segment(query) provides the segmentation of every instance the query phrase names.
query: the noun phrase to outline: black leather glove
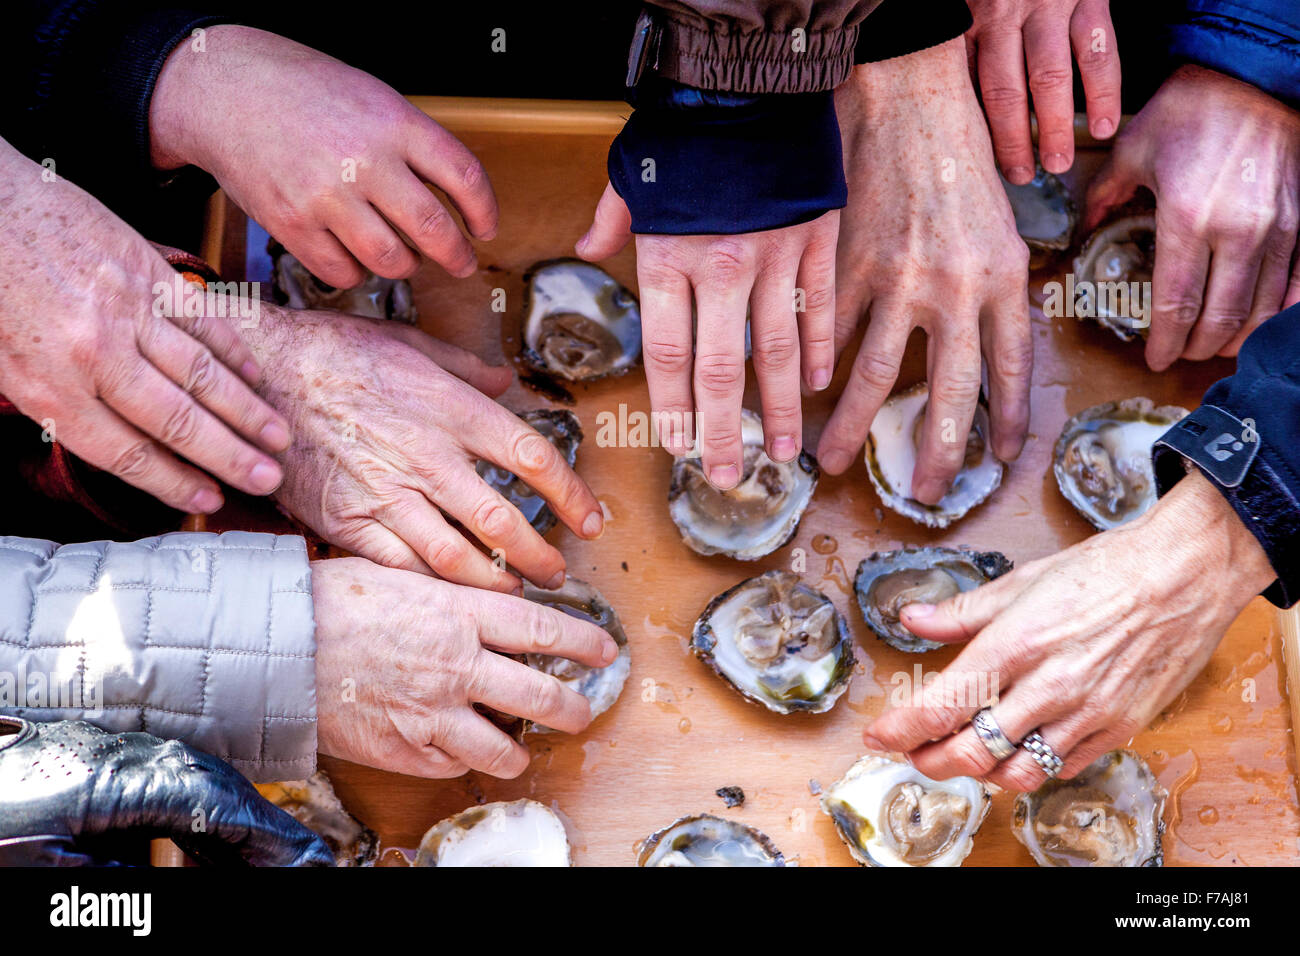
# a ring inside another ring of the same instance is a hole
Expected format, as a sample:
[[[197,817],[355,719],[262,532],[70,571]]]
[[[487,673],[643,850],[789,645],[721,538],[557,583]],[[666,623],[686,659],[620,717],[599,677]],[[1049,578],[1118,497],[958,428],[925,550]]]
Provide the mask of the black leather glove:
[[[120,865],[139,861],[139,850],[151,838],[168,837],[193,858],[208,865],[332,866],[334,857],[320,837],[261,797],[245,778],[222,761],[176,741],[165,741],[145,733],[110,734],[80,720],[41,724],[0,715],[0,865]]]

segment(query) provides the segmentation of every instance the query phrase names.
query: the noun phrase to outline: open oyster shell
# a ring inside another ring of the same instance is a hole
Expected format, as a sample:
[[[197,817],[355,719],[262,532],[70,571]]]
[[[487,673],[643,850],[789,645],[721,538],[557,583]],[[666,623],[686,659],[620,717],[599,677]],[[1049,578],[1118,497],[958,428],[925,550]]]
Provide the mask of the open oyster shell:
[[[512,473],[488,461],[480,460],[476,467],[478,474],[522,513],[524,517],[539,534],[547,534],[556,523],[557,518],[544,499],[529,486]],[[570,467],[574,466],[579,446],[584,436],[579,420],[573,412],[566,410],[537,409],[520,413],[519,418],[543,435],[562,455]]]
[[[990,809],[991,797],[985,785],[971,777],[958,777],[942,781],[933,781],[908,764],[873,754],[859,759],[842,778],[823,793],[820,806],[834,821],[839,835],[856,861],[863,865],[952,867],[961,865],[973,847],[973,838]]]
[[[1073,779],[1048,779],[1036,792],[1018,795],[1013,809],[1012,828],[1017,839],[1025,845],[1040,866],[1113,866],[1120,867],[1161,866],[1163,859],[1162,838],[1165,827],[1163,815],[1167,794],[1143,759],[1132,750],[1122,749],[1108,752]]]
[[[1030,268],[1036,269],[1046,265],[1058,254],[1068,249],[1072,243],[1077,217],[1075,204],[1065,184],[1057,177],[1038,166],[1033,180],[1023,185],[1014,185],[1003,178],[1002,182],[1008,196],[1016,222],[1017,230],[1031,251]]]
[[[528,367],[543,376],[570,382],[589,381],[624,373],[639,360],[641,349],[641,327],[639,307],[636,297],[602,269],[577,259],[557,259],[536,264],[526,273],[521,358]]]
[[[571,865],[570,849],[564,825],[554,811],[533,800],[521,799],[511,802],[496,802],[470,808],[438,823],[425,834],[418,849],[414,865],[422,867],[444,866],[475,867],[566,867]]]
[[[342,312],[377,319],[393,319],[408,325],[416,325],[418,319],[410,283],[403,279],[389,279],[367,272],[361,284],[349,289],[340,289],[323,282],[308,271],[304,265],[273,240],[268,243],[268,252],[272,259],[271,287],[274,301],[294,309],[313,309]]]
[[[1152,212],[1135,212],[1104,223],[1086,240],[1074,262],[1075,293],[1074,314],[1079,319],[1094,319],[1126,342],[1148,335],[1150,321],[1150,302],[1146,299],[1154,269],[1156,220]]]
[[[829,710],[848,687],[855,661],[850,636],[843,618],[825,594],[800,582],[795,574],[782,570],[773,570],[740,583],[713,599],[695,624],[691,640],[691,651],[746,698],[782,715],[797,712],[820,713]]]
[[[767,836],[758,830],[735,821],[707,814],[683,817],[646,838],[638,850],[637,865],[643,867],[724,867],[785,866],[784,856]]]
[[[379,840],[377,835],[348,812],[335,792],[327,775],[321,770],[304,780],[275,782],[256,786],[262,796],[319,835],[334,853],[336,865],[342,867],[372,867],[379,856]]]
[[[619,697],[630,671],[630,647],[628,639],[615,610],[593,586],[577,578],[567,577],[561,588],[554,590],[541,589],[525,582],[523,593],[525,598],[559,610],[602,627],[612,636],[619,648],[618,654],[611,664],[603,668],[593,668],[564,658],[532,653],[525,654],[525,662],[531,667],[554,676],[569,688],[588,698],[593,718],[607,711]],[[529,730],[538,733],[551,733],[553,729],[533,723]]]
[[[738,486],[722,492],[709,483],[704,473],[698,449],[675,459],[668,498],[670,514],[688,547],[703,555],[723,554],[741,560],[756,560],[789,543],[815,490],[820,472],[815,460],[806,451],[790,462],[776,463],[765,454],[762,420],[753,411],[742,409],[743,470]]]
[[[855,577],[854,588],[865,622],[880,639],[903,652],[923,652],[942,647],[940,643],[921,639],[912,634],[900,623],[899,614],[904,606],[914,603],[934,604],[982,585],[1012,569],[1012,563],[1000,552],[979,552],[966,548],[923,547],[873,553],[860,563]]]
[[[929,398],[928,384],[923,382],[890,397],[873,420],[866,445],[865,456],[869,477],[881,500],[886,506],[918,523],[937,528],[947,527],[986,499],[1000,485],[1004,466],[993,454],[990,441],[990,424],[987,410],[982,402],[978,405],[967,441],[966,458],[948,493],[935,505],[926,505],[910,496],[920,435]]]
[[[1067,421],[1054,449],[1053,470],[1062,495],[1099,530],[1112,529],[1137,518],[1156,502],[1156,492],[1151,453],[1153,443],[1189,412],[1177,406],[1155,406],[1150,398],[1137,397],[1087,408]]]

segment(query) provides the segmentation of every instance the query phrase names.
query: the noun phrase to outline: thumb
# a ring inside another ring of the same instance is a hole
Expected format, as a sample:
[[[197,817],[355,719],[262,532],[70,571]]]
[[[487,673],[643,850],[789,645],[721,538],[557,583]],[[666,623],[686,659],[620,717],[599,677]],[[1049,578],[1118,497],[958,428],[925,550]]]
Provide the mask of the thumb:
[[[992,582],[959,594],[937,605],[921,604],[908,605],[902,609],[900,620],[904,627],[919,638],[945,643],[957,643],[971,640],[1014,600],[1019,590],[1013,579],[1017,574],[1013,572]]]
[[[625,247],[632,236],[630,213],[625,203],[611,185],[607,185],[595,211],[592,225],[587,232],[576,244],[575,250],[580,257],[589,261],[600,261],[617,253]]]
[[[1144,179],[1140,171],[1129,159],[1128,151],[1117,145],[1087,188],[1082,228],[1085,235],[1093,231],[1110,210],[1130,199]]]

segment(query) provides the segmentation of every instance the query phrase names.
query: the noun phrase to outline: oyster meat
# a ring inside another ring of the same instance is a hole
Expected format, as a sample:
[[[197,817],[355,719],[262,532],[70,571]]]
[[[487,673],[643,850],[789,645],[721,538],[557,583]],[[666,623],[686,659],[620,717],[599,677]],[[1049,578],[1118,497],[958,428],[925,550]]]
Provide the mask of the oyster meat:
[[[526,275],[521,359],[530,369],[546,377],[571,382],[590,381],[627,372],[639,359],[641,351],[641,325],[638,301],[630,291],[597,266],[575,259],[558,259],[536,264]]]
[[[973,839],[990,809],[991,797],[985,785],[972,777],[958,777],[942,781],[931,780],[908,764],[873,754],[859,759],[843,777],[822,794],[821,807],[834,821],[838,834],[859,864],[877,866],[918,866],[945,867],[960,866],[973,847]]]
[[[1074,262],[1075,292],[1074,314],[1081,319],[1094,319],[1126,342],[1147,335],[1150,322],[1150,303],[1147,296],[1154,269],[1156,223],[1154,213],[1138,212],[1114,219],[1098,228],[1085,242]]]
[[[1015,837],[1025,845],[1040,866],[1105,866],[1122,867],[1161,866],[1162,860],[1163,815],[1167,794],[1143,759],[1132,750],[1120,749],[1105,754],[1073,779],[1048,779],[1036,792],[1018,795],[1013,809],[1012,826]]]
[[[1084,410],[1067,421],[1055,447],[1053,470],[1062,495],[1100,531],[1115,528],[1140,516],[1157,501],[1151,447],[1171,427],[1189,412],[1177,406],[1156,406],[1149,398],[1137,397],[1116,402],[1109,402]]]
[[[563,823],[554,812],[539,802],[526,799],[510,802],[496,802],[470,808],[438,823],[424,835],[417,852],[414,866],[493,867],[566,867],[571,865],[570,848]]]
[[[341,312],[379,319],[391,319],[414,326],[418,319],[410,283],[404,279],[389,279],[367,272],[361,284],[349,289],[340,289],[323,282],[308,271],[304,265],[273,240],[267,246],[272,259],[271,293],[277,303],[295,309],[315,309]]]
[[[804,452],[788,463],[775,463],[765,453],[762,420],[753,411],[742,409],[743,468],[740,482],[730,490],[720,491],[707,481],[697,449],[674,460],[668,499],[670,514],[688,547],[703,555],[723,554],[741,560],[756,560],[784,546],[795,534],[803,514],[814,493],[820,471],[813,457]]]
[[[528,485],[511,472],[486,460],[480,460],[476,467],[478,474],[494,489],[519,510],[537,532],[544,535],[556,524],[556,517],[545,500]],[[575,465],[578,448],[584,436],[577,416],[569,410],[536,409],[520,413],[519,417],[527,424],[543,435],[562,455],[571,468]]]
[[[1077,217],[1075,204],[1064,183],[1057,177],[1038,166],[1033,180],[1023,185],[1015,185],[1002,178],[1003,185],[1010,201],[1018,232],[1031,251],[1030,268],[1035,269],[1045,266],[1058,254],[1068,249],[1072,243]]]
[[[308,779],[261,784],[256,787],[263,797],[318,834],[334,853],[336,865],[342,867],[368,867],[374,865],[379,855],[379,840],[377,835],[348,812],[335,792],[327,775],[319,770]]]
[[[911,497],[912,482],[929,398],[928,384],[923,382],[892,396],[881,408],[872,423],[866,445],[865,456],[869,477],[881,500],[886,506],[916,522],[935,528],[947,527],[989,497],[1000,484],[1004,466],[993,454],[990,442],[990,420],[983,401],[978,405],[966,443],[965,459],[947,494],[936,505],[926,505]]]
[[[861,562],[857,570],[854,587],[858,603],[866,623],[881,640],[902,651],[921,652],[937,649],[941,644],[916,637],[901,624],[900,615],[902,608],[913,603],[935,604],[964,591],[971,590],[1011,570],[1013,564],[1000,552],[979,552],[964,548],[924,547],[874,553]]]
[[[707,814],[683,817],[646,838],[638,850],[637,865],[643,867],[742,867],[785,866],[785,859],[770,838],[758,830],[735,821]]]
[[[800,582],[795,574],[782,570],[773,570],[744,581],[713,599],[695,624],[691,641],[691,652],[748,699],[778,713],[808,712],[819,713],[829,710],[847,688],[855,661],[850,636],[843,618],[825,594]]]
[[[588,699],[593,718],[607,711],[619,697],[630,671],[630,644],[615,610],[593,586],[577,578],[568,577],[560,589],[546,590],[525,583],[523,595],[526,599],[537,602],[598,625],[607,631],[619,646],[618,656],[605,668],[594,668],[564,658],[532,653],[524,655],[528,666],[552,675],[565,685]],[[551,733],[551,728],[535,724],[529,729],[538,733]]]

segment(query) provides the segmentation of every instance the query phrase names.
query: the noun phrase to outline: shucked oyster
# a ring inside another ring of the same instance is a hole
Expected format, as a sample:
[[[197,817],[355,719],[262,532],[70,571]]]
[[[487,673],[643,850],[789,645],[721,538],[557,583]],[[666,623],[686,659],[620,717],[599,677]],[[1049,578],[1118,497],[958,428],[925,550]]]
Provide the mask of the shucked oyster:
[[[1011,826],[1017,839],[1028,848],[1039,866],[1109,866],[1120,867],[1161,866],[1162,860],[1163,811],[1167,795],[1146,763],[1134,751],[1123,749],[1108,752],[1073,779],[1049,779],[1036,791],[1016,797]]]
[[[639,306],[631,292],[598,267],[576,259],[558,259],[536,264],[525,276],[526,283],[521,356],[526,365],[544,376],[570,381],[589,381],[626,372],[640,359],[641,329]]]
[[[1077,414],[1066,423],[1055,447],[1053,470],[1062,495],[1099,530],[1107,530],[1131,521],[1143,514],[1157,500],[1151,453],[1153,444],[1173,425],[1189,413],[1186,409],[1175,406],[1156,407],[1149,398],[1139,397],[1095,406]]]
[[[593,586],[577,578],[568,577],[560,590],[545,590],[525,583],[523,593],[525,598],[559,610],[602,627],[613,637],[619,648],[617,658],[605,668],[593,668],[564,658],[532,653],[525,655],[526,663],[531,667],[554,676],[567,686],[588,699],[593,718],[605,712],[619,697],[630,670],[630,645],[615,610]],[[538,733],[551,733],[552,729],[534,724],[530,729]]]
[[[1153,214],[1141,212],[1122,216],[1102,225],[1087,239],[1074,263],[1075,294],[1074,313],[1077,318],[1093,318],[1125,341],[1146,336],[1150,322],[1150,303],[1147,298],[1154,267],[1156,222]]]
[[[417,314],[409,281],[383,278],[368,272],[360,284],[350,289],[339,289],[325,283],[309,272],[303,264],[273,240],[267,246],[272,259],[272,291],[276,302],[294,309],[315,309],[341,312],[379,319],[393,319],[409,325],[417,324]]]
[[[1002,182],[1010,201],[1018,232],[1031,251],[1030,268],[1037,269],[1049,263],[1054,256],[1070,247],[1077,219],[1075,205],[1064,183],[1056,176],[1046,171],[1040,165],[1030,183],[1015,186],[1003,178]]]
[[[694,626],[690,650],[748,699],[778,713],[809,712],[826,712],[847,688],[855,661],[850,636],[843,618],[826,595],[800,582],[795,574],[782,570],[773,570],[742,582],[712,600]]]
[[[334,853],[337,867],[372,867],[379,855],[379,840],[377,835],[349,813],[334,791],[327,775],[322,770],[306,780],[286,781],[257,785],[261,795],[320,836]]]
[[[912,482],[929,398],[928,385],[924,382],[892,396],[881,408],[872,423],[866,444],[865,457],[870,479],[885,506],[917,522],[935,528],[945,528],[986,499],[1000,485],[1004,465],[993,456],[990,441],[990,424],[987,410],[982,402],[978,405],[970,432],[966,437],[965,460],[948,493],[935,505],[926,505],[911,497]]]
[[[570,849],[563,823],[549,808],[533,800],[522,799],[511,802],[499,802],[473,807],[438,823],[424,835],[417,852],[414,866],[491,867],[566,867],[571,865]]]
[[[478,474],[522,513],[524,517],[539,534],[546,534],[556,523],[556,517],[545,500],[529,486],[512,473],[488,461],[480,460],[476,466]],[[578,448],[584,436],[577,416],[569,410],[537,409],[520,413],[519,418],[543,435],[562,455],[571,468],[575,465]]]
[[[935,604],[964,591],[971,590],[1011,570],[1013,564],[999,552],[978,552],[965,548],[926,547],[874,553],[860,563],[855,579],[855,591],[865,622],[880,639],[901,651],[922,652],[939,648],[941,644],[916,637],[903,626],[899,619],[902,608],[913,603]]]
[[[755,560],[777,550],[792,538],[815,489],[820,471],[814,459],[804,452],[788,463],[775,463],[765,453],[762,421],[758,415],[745,408],[742,412],[743,469],[739,485],[727,491],[717,490],[705,477],[698,449],[675,459],[669,493],[669,511],[686,544],[701,555],[723,554],[742,560]]]
[[[705,814],[684,817],[644,839],[638,852],[637,865],[643,867],[767,867],[786,865],[784,857],[769,838],[758,830],[731,820]]]
[[[942,781],[931,780],[908,764],[872,754],[859,759],[841,779],[823,793],[820,806],[834,821],[838,833],[856,861],[864,865],[959,867],[973,847],[973,838],[990,809],[991,797],[984,785],[972,777],[957,777]]]

